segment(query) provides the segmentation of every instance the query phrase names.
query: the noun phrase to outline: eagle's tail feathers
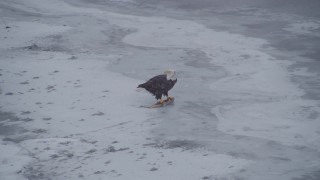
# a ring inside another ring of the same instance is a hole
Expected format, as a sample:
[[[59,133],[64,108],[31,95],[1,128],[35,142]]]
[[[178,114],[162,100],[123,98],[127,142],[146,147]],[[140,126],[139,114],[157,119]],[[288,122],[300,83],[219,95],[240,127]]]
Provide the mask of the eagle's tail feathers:
[[[140,84],[140,86],[139,84],[136,90],[138,92],[140,92],[144,90],[144,84]]]

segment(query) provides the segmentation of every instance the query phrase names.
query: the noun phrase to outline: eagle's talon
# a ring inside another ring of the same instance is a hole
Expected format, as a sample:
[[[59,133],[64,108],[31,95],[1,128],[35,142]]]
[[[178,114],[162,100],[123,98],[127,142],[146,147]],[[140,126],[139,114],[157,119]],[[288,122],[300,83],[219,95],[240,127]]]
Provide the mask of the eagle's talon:
[[[163,105],[165,102],[166,101],[161,99],[154,104],[156,105]]]

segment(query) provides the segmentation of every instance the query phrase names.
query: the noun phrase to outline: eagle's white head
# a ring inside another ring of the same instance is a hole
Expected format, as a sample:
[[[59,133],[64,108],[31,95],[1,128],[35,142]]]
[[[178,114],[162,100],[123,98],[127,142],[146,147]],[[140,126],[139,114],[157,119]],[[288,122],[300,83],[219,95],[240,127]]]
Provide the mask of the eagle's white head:
[[[164,72],[166,74],[167,78],[167,80],[171,80],[175,81],[177,78],[176,79],[176,74],[174,70],[173,69],[169,69]]]

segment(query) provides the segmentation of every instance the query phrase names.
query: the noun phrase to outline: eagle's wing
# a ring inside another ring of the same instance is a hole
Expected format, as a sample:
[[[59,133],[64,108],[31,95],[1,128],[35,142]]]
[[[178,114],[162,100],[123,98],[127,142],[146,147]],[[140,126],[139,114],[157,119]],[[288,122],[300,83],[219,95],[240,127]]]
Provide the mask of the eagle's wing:
[[[155,95],[157,99],[160,99],[162,95],[162,94],[166,94],[167,90],[167,82],[166,75],[159,75],[152,78],[145,83],[144,82],[144,87],[150,92]]]
[[[156,76],[147,81],[146,84],[147,86],[156,91],[157,90],[159,90],[164,91],[166,88],[166,81],[167,83],[166,75],[159,75],[157,76]]]

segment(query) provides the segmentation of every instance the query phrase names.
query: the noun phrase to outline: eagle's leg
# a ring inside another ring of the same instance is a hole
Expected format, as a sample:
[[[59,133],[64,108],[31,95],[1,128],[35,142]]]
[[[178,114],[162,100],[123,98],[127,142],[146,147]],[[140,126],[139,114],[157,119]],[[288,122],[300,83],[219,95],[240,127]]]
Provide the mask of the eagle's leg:
[[[156,99],[158,100],[156,104],[162,104],[160,105],[164,104],[164,100],[162,100],[162,94],[156,94]]]

